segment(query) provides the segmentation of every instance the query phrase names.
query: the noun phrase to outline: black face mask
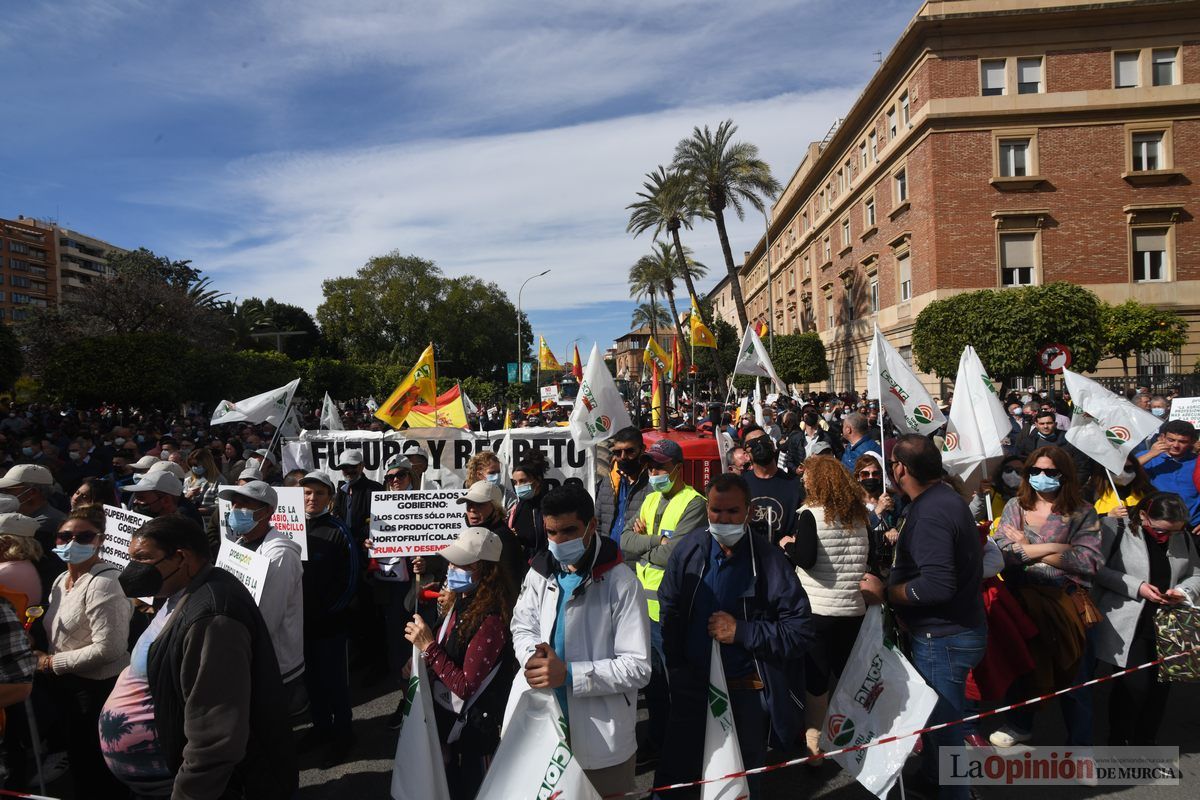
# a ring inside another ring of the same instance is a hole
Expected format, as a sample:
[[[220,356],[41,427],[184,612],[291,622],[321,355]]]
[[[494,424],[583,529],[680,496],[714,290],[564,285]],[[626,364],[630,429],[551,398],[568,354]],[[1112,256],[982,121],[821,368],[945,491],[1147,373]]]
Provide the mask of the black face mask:
[[[165,577],[169,577],[178,571],[178,567],[169,575],[164,577],[156,568],[156,564],[161,563],[165,558],[157,562],[150,563],[130,561],[119,575],[118,580],[125,595],[130,598],[145,597],[156,597],[161,590]]]
[[[870,478],[860,481],[861,487],[872,497],[877,497],[883,492],[883,484],[882,479],[876,478]]]
[[[776,458],[776,450],[773,444],[767,436],[762,436],[753,440],[747,445],[747,449],[754,463],[760,465],[766,465],[772,463]]]
[[[617,459],[617,467],[619,471],[628,476],[636,476],[640,472],[642,464],[641,457],[627,460],[621,459]]]

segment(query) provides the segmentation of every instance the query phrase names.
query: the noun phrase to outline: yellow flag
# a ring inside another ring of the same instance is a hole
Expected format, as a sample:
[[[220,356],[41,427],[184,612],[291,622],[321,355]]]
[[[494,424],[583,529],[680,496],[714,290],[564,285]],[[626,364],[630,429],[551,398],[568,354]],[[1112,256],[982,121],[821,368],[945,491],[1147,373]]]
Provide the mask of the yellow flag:
[[[550,371],[562,371],[564,368],[557,360],[545,341],[544,337],[539,336],[539,359],[540,369]]]
[[[503,426],[504,429],[507,430],[512,428],[512,419],[511,408],[506,410]]]
[[[643,360],[646,365],[657,368],[662,373],[670,372],[673,368],[673,358],[657,343],[653,337],[649,337],[646,348],[644,352]]]
[[[694,296],[691,298],[692,310],[690,317],[690,329],[692,346],[697,347],[703,347],[716,348],[717,344],[714,336],[710,329],[704,324]]]
[[[433,347],[431,343],[422,354],[408,375],[375,413],[375,417],[385,422],[394,428],[399,428],[413,407],[422,400],[432,405],[437,401],[436,384],[436,374]]]

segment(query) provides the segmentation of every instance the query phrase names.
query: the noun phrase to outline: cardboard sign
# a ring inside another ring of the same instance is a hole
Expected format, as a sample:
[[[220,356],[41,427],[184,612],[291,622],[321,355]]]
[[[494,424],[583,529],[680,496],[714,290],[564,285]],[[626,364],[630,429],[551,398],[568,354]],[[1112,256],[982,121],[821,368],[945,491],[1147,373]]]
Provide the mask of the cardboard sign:
[[[435,553],[452,543],[466,526],[463,507],[456,502],[461,490],[424,490],[401,492],[375,492],[372,496],[370,534],[373,544],[371,551],[372,557],[413,556]]]
[[[133,533],[152,519],[151,517],[110,505],[103,505],[106,520],[104,541],[101,549],[100,556],[102,560],[123,568],[130,562],[129,547]]]
[[[216,562],[216,566],[228,572],[239,580],[249,590],[258,605],[261,601],[262,594],[271,560],[265,556],[226,540],[222,540]]]
[[[301,548],[301,560],[308,560],[306,521],[303,509],[303,489],[299,487],[276,487],[278,498],[278,507],[272,517],[272,525],[281,533],[297,542]],[[218,499],[218,525],[222,541],[234,541],[237,537],[232,535],[228,527],[228,516],[232,508],[231,502],[224,499]]]
[[[558,401],[559,397],[559,388],[557,384],[540,387],[540,397],[543,402],[549,400]]]
[[[1169,416],[1169,420],[1184,420],[1189,422],[1196,426],[1200,427],[1200,397],[1195,397],[1181,398],[1177,397],[1172,400]]]

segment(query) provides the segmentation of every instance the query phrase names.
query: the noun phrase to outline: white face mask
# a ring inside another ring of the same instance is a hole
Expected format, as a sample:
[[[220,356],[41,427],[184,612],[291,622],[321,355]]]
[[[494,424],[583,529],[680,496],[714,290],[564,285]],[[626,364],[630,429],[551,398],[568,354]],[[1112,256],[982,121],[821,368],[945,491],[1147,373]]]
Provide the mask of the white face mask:
[[[1004,472],[1001,477],[1004,484],[1011,489],[1015,489],[1019,487],[1021,483],[1021,476],[1019,472]]]
[[[728,548],[735,546],[744,536],[746,532],[746,528],[744,523],[717,523],[709,522],[709,532],[718,543]]]
[[[1113,482],[1119,486],[1127,486],[1133,481],[1137,473],[1131,470],[1127,470],[1113,476]]]

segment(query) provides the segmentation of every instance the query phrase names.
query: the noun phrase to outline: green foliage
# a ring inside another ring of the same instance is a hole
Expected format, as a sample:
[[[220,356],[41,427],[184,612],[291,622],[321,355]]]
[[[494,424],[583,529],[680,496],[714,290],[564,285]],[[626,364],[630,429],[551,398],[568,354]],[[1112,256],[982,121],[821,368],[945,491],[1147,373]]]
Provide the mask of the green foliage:
[[[814,383],[826,380],[829,376],[825,346],[819,334],[814,331],[800,334],[780,335],[775,336],[775,350],[772,361],[781,380],[788,384],[799,384]]]
[[[1171,352],[1181,349],[1187,340],[1187,323],[1175,312],[1135,301],[1131,299],[1119,305],[1104,304],[1102,310],[1103,332],[1103,356],[1121,359],[1126,378],[1128,376],[1128,359],[1138,351],[1161,350]]]
[[[169,334],[122,334],[114,336],[85,338],[59,346],[51,355],[42,373],[42,393],[51,399],[83,406],[97,404],[105,401],[134,405],[147,404],[170,409],[189,396],[187,354],[190,346],[186,340]]]
[[[1015,377],[1035,374],[1039,369],[1036,357],[1041,346],[1053,343],[1066,344],[1073,352],[1073,370],[1087,372],[1094,370],[1103,353],[1103,332],[1101,304],[1095,294],[1074,284],[1059,282],[1041,286],[969,292],[933,302],[919,314],[913,332],[913,352],[917,367],[945,379],[954,379],[962,351],[968,343],[975,348],[992,378],[1005,382]]]
[[[711,315],[712,323],[709,327],[717,341],[718,346],[715,351],[711,348],[695,348],[695,362],[698,369],[698,378],[701,383],[711,382],[717,385],[723,385],[723,380],[716,370],[713,354],[720,360],[725,376],[731,375],[737,357],[740,338],[735,328],[719,316]]]
[[[20,376],[24,361],[18,337],[10,326],[0,325],[0,389],[8,389],[13,387]]]

